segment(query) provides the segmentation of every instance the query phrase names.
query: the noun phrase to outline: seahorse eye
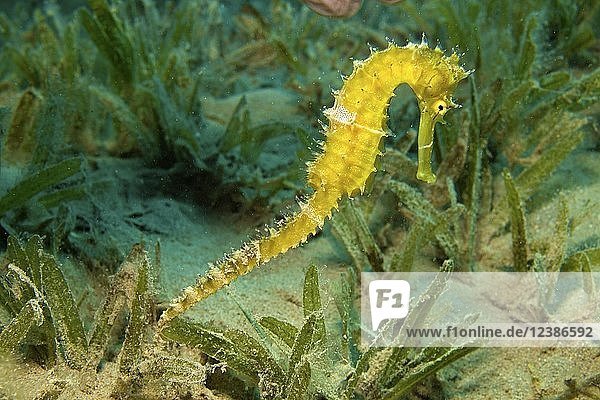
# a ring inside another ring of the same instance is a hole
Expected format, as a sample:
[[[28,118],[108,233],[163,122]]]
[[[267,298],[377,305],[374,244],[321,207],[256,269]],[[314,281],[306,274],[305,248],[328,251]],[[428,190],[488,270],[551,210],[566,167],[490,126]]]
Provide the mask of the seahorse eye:
[[[435,112],[442,113],[448,110],[448,106],[446,102],[442,100],[439,100],[434,103],[433,109],[437,111]]]
[[[448,105],[444,100],[437,100],[433,105],[433,109],[436,115],[436,117],[443,117],[450,107]]]

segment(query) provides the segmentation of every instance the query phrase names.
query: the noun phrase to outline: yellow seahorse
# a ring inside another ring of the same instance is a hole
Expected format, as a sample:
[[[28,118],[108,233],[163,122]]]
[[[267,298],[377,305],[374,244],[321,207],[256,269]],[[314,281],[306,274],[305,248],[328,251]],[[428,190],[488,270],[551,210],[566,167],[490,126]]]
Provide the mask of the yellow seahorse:
[[[384,51],[374,52],[365,61],[355,61],[353,73],[347,78],[341,90],[334,92],[335,101],[333,107],[325,111],[329,123],[321,152],[313,162],[308,163],[308,183],[314,191],[307,201],[300,203],[300,211],[262,238],[245,244],[242,248],[223,258],[192,286],[186,288],[178,298],[174,299],[159,321],[159,329],[199,301],[209,296],[238,277],[247,273],[257,266],[303,243],[322,226],[344,196],[353,196],[364,191],[367,180],[376,170],[375,165],[377,157],[381,156],[382,141],[386,134],[387,108],[397,86],[404,83],[411,87],[418,100],[420,111],[420,122],[418,134],[418,165],[417,178],[429,183],[436,182],[430,163],[433,140],[434,125],[441,120],[448,110],[458,106],[452,102],[451,96],[459,82],[470,74],[458,65],[459,57],[454,53],[447,58],[439,48],[431,49],[426,43],[410,44],[402,47],[391,44]]]

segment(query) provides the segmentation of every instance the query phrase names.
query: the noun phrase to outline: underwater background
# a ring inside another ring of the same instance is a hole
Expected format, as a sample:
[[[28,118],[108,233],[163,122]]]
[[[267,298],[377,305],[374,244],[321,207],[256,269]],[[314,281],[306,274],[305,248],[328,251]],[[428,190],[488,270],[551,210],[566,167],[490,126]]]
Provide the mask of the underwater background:
[[[431,348],[425,349],[360,347],[359,287],[360,271],[600,271],[600,41],[600,2],[591,0],[457,1],[403,1],[393,4],[366,0],[354,17],[325,18],[298,1],[135,0],[43,1],[0,2],[0,399],[600,399],[600,350],[596,348]],[[155,323],[170,301],[221,256],[298,209],[295,197],[307,195],[306,168],[323,139],[323,109],[333,104],[332,90],[339,89],[354,64],[389,44],[420,43],[424,36],[431,46],[457,52],[471,76],[460,84],[454,96],[462,108],[452,111],[436,129],[433,166],[438,181],[430,186],[415,179],[419,109],[409,88],[399,87],[390,105],[385,151],[368,194],[343,200],[339,209],[316,236],[204,300],[158,334]],[[597,296],[600,289],[591,286],[589,296]]]

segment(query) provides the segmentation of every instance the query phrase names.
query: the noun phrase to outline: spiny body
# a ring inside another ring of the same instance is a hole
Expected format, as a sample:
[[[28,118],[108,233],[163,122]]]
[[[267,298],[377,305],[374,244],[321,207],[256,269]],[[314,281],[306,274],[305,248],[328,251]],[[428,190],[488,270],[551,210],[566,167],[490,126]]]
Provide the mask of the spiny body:
[[[397,86],[404,83],[411,87],[418,100],[421,114],[418,138],[418,178],[430,183],[436,181],[430,165],[434,125],[441,120],[448,109],[457,107],[452,101],[451,96],[457,85],[469,73],[459,66],[456,53],[447,58],[439,48],[431,49],[423,43],[419,45],[411,44],[401,47],[391,44],[383,51],[373,52],[367,60],[355,62],[353,73],[346,79],[342,88],[334,93],[335,101],[333,107],[325,111],[329,124],[325,132],[326,138],[320,153],[313,162],[308,163],[308,184],[314,191],[307,201],[300,203],[300,211],[264,237],[246,244],[211,267],[206,275],[199,277],[196,284],[185,289],[181,295],[172,302],[159,321],[159,329],[199,301],[209,296],[238,277],[247,273],[257,266],[303,243],[322,226],[344,196],[353,196],[364,191],[368,179],[375,171],[376,159],[381,155],[382,141],[386,134],[387,108]]]

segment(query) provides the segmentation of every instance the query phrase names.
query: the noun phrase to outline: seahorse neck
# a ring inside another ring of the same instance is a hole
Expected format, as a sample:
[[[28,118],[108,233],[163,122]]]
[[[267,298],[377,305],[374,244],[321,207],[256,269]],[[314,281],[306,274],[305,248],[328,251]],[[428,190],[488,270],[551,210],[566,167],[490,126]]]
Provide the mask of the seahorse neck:
[[[354,123],[376,130],[385,129],[387,109],[397,87],[403,84],[409,85],[419,100],[422,95],[423,79],[432,67],[423,62],[417,52],[419,48],[415,46],[407,47],[398,47],[393,45],[384,51],[373,53],[366,61],[356,62],[353,73],[348,77],[343,87],[336,95],[334,108],[340,108],[346,110],[352,117]]]

